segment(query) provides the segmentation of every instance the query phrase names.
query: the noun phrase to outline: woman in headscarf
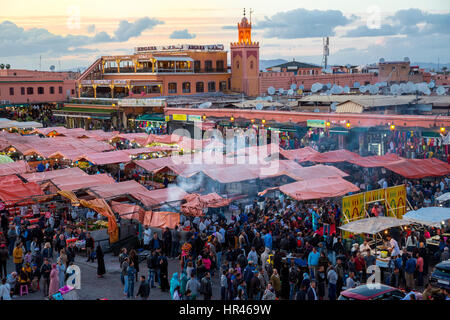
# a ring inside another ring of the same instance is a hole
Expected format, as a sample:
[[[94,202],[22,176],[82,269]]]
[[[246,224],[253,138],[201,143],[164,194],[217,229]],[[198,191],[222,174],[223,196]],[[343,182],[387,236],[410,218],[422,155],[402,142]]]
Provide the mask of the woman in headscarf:
[[[57,266],[58,273],[59,277],[59,288],[60,288],[64,287],[65,283],[65,278],[66,266],[63,264],[62,259],[58,259]]]
[[[173,296],[175,289],[176,288],[180,286],[179,277],[178,279],[178,274],[176,271],[172,276],[171,280],[170,281],[170,295],[173,299]]]
[[[181,296],[184,296],[186,291],[187,281],[188,283],[188,278],[186,272],[187,271],[182,271],[180,279],[180,292]]]
[[[56,264],[52,264],[52,269],[50,273],[50,279],[49,292],[49,296],[51,296],[59,291],[59,273]]]
[[[104,255],[102,249],[100,245],[97,245],[96,252],[97,261],[98,265],[97,270],[97,275],[100,279],[106,273],[104,259]]]

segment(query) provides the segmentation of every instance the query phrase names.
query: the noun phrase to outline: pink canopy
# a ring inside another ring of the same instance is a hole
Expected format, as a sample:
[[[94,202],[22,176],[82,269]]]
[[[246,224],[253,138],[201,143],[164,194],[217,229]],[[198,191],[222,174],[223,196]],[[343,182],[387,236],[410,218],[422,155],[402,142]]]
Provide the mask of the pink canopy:
[[[267,189],[260,193],[261,196],[271,190],[278,189],[285,194],[296,200],[307,200],[327,198],[342,196],[350,192],[357,192],[361,190],[358,187],[340,177],[332,177],[328,178],[320,178],[302,181],[298,181],[293,183],[274,188]]]
[[[89,175],[77,167],[72,167],[74,168],[69,168],[57,170],[48,171],[31,173],[25,174],[20,175],[29,182],[35,182],[39,183],[47,180],[51,180],[56,178],[63,177],[69,178],[70,177],[80,178]]]
[[[122,163],[126,163],[131,161],[130,155],[123,150],[118,150],[120,151],[103,152],[87,154],[74,159],[74,161],[86,160],[96,165],[102,165]]]
[[[392,162],[383,166],[386,168],[406,178],[413,179],[419,179],[427,177],[436,176],[442,176],[450,174],[450,165],[444,162],[437,159],[432,158],[430,159],[404,159]]]
[[[98,175],[76,176],[66,176],[55,178],[51,180],[60,190],[71,191],[77,190],[85,188],[115,183],[115,180],[106,174],[96,174]]]
[[[357,154],[344,149],[339,149],[341,150],[335,150],[323,153],[320,153],[314,154],[307,158],[307,162],[308,161],[323,163],[328,163],[345,162],[349,162],[358,160],[362,158],[361,156]]]
[[[21,183],[23,181],[16,175],[9,175],[7,176],[0,176],[0,185],[5,184]]]
[[[89,188],[88,192],[99,198],[104,198],[106,199],[128,194],[135,196],[140,196],[138,195],[144,193],[149,192],[144,186],[137,182],[133,180],[126,181],[112,184],[107,184],[91,187]]]
[[[28,165],[26,161],[20,160],[22,161],[18,161],[10,163],[6,163],[0,164],[0,176],[3,176],[15,174],[21,174],[26,173],[31,171],[29,166]]]
[[[349,175],[341,170],[333,166],[321,165],[315,165],[308,167],[302,167],[285,172],[290,177],[296,180],[308,180],[320,178],[339,177],[345,177]]]
[[[402,158],[395,154],[394,154],[389,153],[382,156],[374,156],[362,157],[349,161],[352,163],[359,166],[364,167],[382,167],[395,161],[401,160]]]
[[[295,160],[299,162],[304,162],[306,161],[317,154],[319,154],[319,152],[310,147],[305,147],[305,148],[286,150],[280,148],[280,154],[284,156],[286,158],[290,160]]]
[[[113,201],[111,203],[111,209],[112,209],[114,213],[118,214],[121,218],[126,219],[135,220],[140,222],[143,223],[145,214],[145,212],[140,206],[132,204]]]
[[[184,190],[176,186],[172,186],[167,188],[159,189],[152,190],[140,193],[139,197],[145,206],[152,206],[161,205],[165,203],[177,201],[181,201],[184,197],[188,195]]]
[[[145,214],[144,220],[143,222],[144,226],[148,226],[156,228],[163,228],[167,227],[170,229],[174,229],[176,225],[178,225],[180,221],[180,215],[179,213],[171,212],[161,212],[147,211]]]
[[[203,196],[198,194],[190,194],[184,197],[184,199],[187,202],[181,206],[181,210],[183,214],[193,216],[203,216],[203,209],[208,207],[215,208],[226,206],[231,202],[231,200],[223,198],[216,193],[211,193]]]

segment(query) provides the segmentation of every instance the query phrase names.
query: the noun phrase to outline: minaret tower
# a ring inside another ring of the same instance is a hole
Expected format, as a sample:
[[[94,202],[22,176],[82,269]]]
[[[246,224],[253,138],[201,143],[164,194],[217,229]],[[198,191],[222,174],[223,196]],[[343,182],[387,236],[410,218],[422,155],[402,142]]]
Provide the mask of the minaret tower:
[[[238,42],[230,43],[231,59],[231,90],[234,91],[241,92],[248,96],[259,96],[259,42],[252,42],[251,35],[252,24],[248,20],[245,15],[245,8],[244,11],[244,15],[240,23],[237,24],[238,30]],[[250,19],[252,12],[250,9]]]

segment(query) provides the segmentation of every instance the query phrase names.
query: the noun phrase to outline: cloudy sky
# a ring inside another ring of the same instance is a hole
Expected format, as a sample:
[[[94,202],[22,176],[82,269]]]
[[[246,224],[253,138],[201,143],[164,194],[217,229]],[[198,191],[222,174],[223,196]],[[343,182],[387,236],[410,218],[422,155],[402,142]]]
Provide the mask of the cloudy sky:
[[[179,0],[167,0],[159,2],[144,0],[113,1],[95,0],[41,0],[32,1],[10,1],[3,3],[0,13],[0,62],[9,63],[15,68],[39,69],[39,57],[42,56],[42,70],[47,70],[51,64],[63,69],[87,66],[101,55],[122,54],[132,53],[135,46],[178,44],[224,44],[228,50],[229,43],[237,38],[236,25],[243,15],[242,0],[212,0],[199,3]],[[414,62],[450,62],[450,0],[379,0],[375,1],[347,0],[317,0],[313,1],[283,0],[246,0],[247,16],[252,7],[253,40],[259,41],[261,59],[290,59],[320,64],[322,59],[322,37],[330,36],[330,64],[359,64],[376,62],[382,57],[388,60],[401,60],[407,56]]]

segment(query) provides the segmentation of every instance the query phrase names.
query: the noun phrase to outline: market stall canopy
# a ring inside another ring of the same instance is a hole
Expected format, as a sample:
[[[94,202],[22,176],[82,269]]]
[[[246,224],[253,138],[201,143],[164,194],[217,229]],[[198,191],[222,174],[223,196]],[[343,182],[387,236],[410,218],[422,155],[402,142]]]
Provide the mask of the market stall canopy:
[[[174,150],[174,148],[161,146],[157,146],[153,147],[148,147],[132,149],[128,149],[122,150],[124,152],[130,155],[138,155],[151,153],[158,152],[170,152]]]
[[[144,205],[148,207],[150,206],[154,206],[177,201],[180,201],[189,194],[177,186],[169,186],[169,187],[161,189],[150,190],[140,194],[140,198]]]
[[[9,157],[10,156],[4,155],[0,155],[0,164],[8,163],[12,163],[15,161]]]
[[[22,160],[21,161],[17,161],[12,163],[6,163],[0,164],[0,176],[3,176],[15,174],[23,174],[31,171],[30,167],[29,167],[27,162],[26,162]]]
[[[448,193],[443,194],[440,196],[436,198],[436,200],[440,201],[444,202],[442,201],[446,201],[450,200],[450,192],[446,192]]]
[[[103,152],[93,153],[81,156],[73,160],[76,161],[85,160],[95,165],[103,165],[123,163],[127,163],[131,161],[131,158],[129,154],[123,150],[119,150],[117,151]]]
[[[134,204],[124,203],[113,201],[111,203],[111,207],[112,211],[120,216],[120,218],[125,219],[134,220],[143,223],[145,214],[145,211],[139,206]]]
[[[356,234],[376,234],[390,228],[402,226],[411,224],[412,223],[403,219],[398,219],[390,217],[384,217],[378,216],[380,217],[373,217],[365,219],[356,220],[339,227],[342,230]]]
[[[16,175],[10,175],[6,176],[0,176],[0,185],[6,184],[21,183],[22,183],[22,180]]]
[[[205,195],[200,195],[193,193],[195,194],[190,194],[184,197],[184,199],[187,202],[181,206],[181,210],[183,214],[190,216],[203,216],[203,208],[217,208],[227,206],[230,204],[231,200],[222,198],[221,196],[216,193],[212,193]]]
[[[51,179],[52,183],[60,190],[73,191],[90,187],[116,183],[114,182],[116,181],[107,174],[97,174],[95,175],[71,176],[67,176],[59,177]]]
[[[139,196],[141,194],[148,192],[148,191],[144,186],[137,182],[133,180],[128,180],[130,181],[125,181],[117,183],[111,184],[100,185],[100,186],[89,187],[87,191],[90,194],[99,198],[109,199],[112,198],[128,194],[135,196]]]
[[[421,179],[427,177],[438,176],[442,176],[446,175],[450,173],[450,165],[444,162],[434,158],[429,159],[404,159],[397,161],[384,165],[385,168],[394,172],[406,178],[411,179]]]
[[[173,229],[179,224],[180,220],[180,215],[179,213],[171,212],[161,212],[147,211],[144,218],[143,225],[146,226],[157,228],[164,228],[168,227],[169,229]]]
[[[396,161],[402,160],[402,158],[395,154],[390,153],[380,156],[376,156],[360,157],[349,161],[350,163],[363,167],[373,168],[376,167],[384,167],[384,166]]]
[[[306,147],[298,149],[286,150],[280,148],[280,154],[282,155],[286,158],[290,160],[295,160],[299,162],[303,162],[307,161],[313,156],[317,154],[319,154],[319,152],[310,147]]]
[[[438,228],[441,226],[441,222],[444,221],[450,220],[450,208],[438,207],[425,207],[414,211],[410,211],[404,215],[403,214],[403,219],[408,221],[429,226]]]
[[[292,198],[299,201],[303,200],[307,200],[327,198],[331,198],[341,196],[351,192],[357,192],[361,190],[358,187],[340,177],[331,177],[327,178],[320,178],[295,182],[278,187],[267,189],[258,194],[263,195],[270,191],[278,189],[278,190]]]
[[[0,185],[0,200],[4,202],[7,205],[12,205],[22,201],[28,200],[34,197],[41,196],[45,194],[37,183],[32,182],[26,183],[20,182],[14,182],[12,183],[7,183]]]
[[[39,183],[47,180],[51,180],[57,178],[64,177],[68,179],[72,177],[76,179],[80,179],[81,177],[90,176],[78,167],[72,167],[74,168],[69,168],[57,170],[30,173],[26,174],[20,174],[22,178],[23,178],[29,182],[34,182]]]
[[[333,166],[324,165],[316,165],[308,167],[303,167],[299,166],[299,168],[293,168],[284,172],[288,176],[295,180],[310,180],[319,178],[340,177],[347,177],[348,174],[341,170]],[[284,163],[281,160],[280,163]]]
[[[308,157],[306,161],[309,161],[323,163],[349,162],[358,160],[363,157],[359,155],[350,151],[343,149],[339,149],[341,150],[335,150],[323,153],[312,154],[310,157]]]

